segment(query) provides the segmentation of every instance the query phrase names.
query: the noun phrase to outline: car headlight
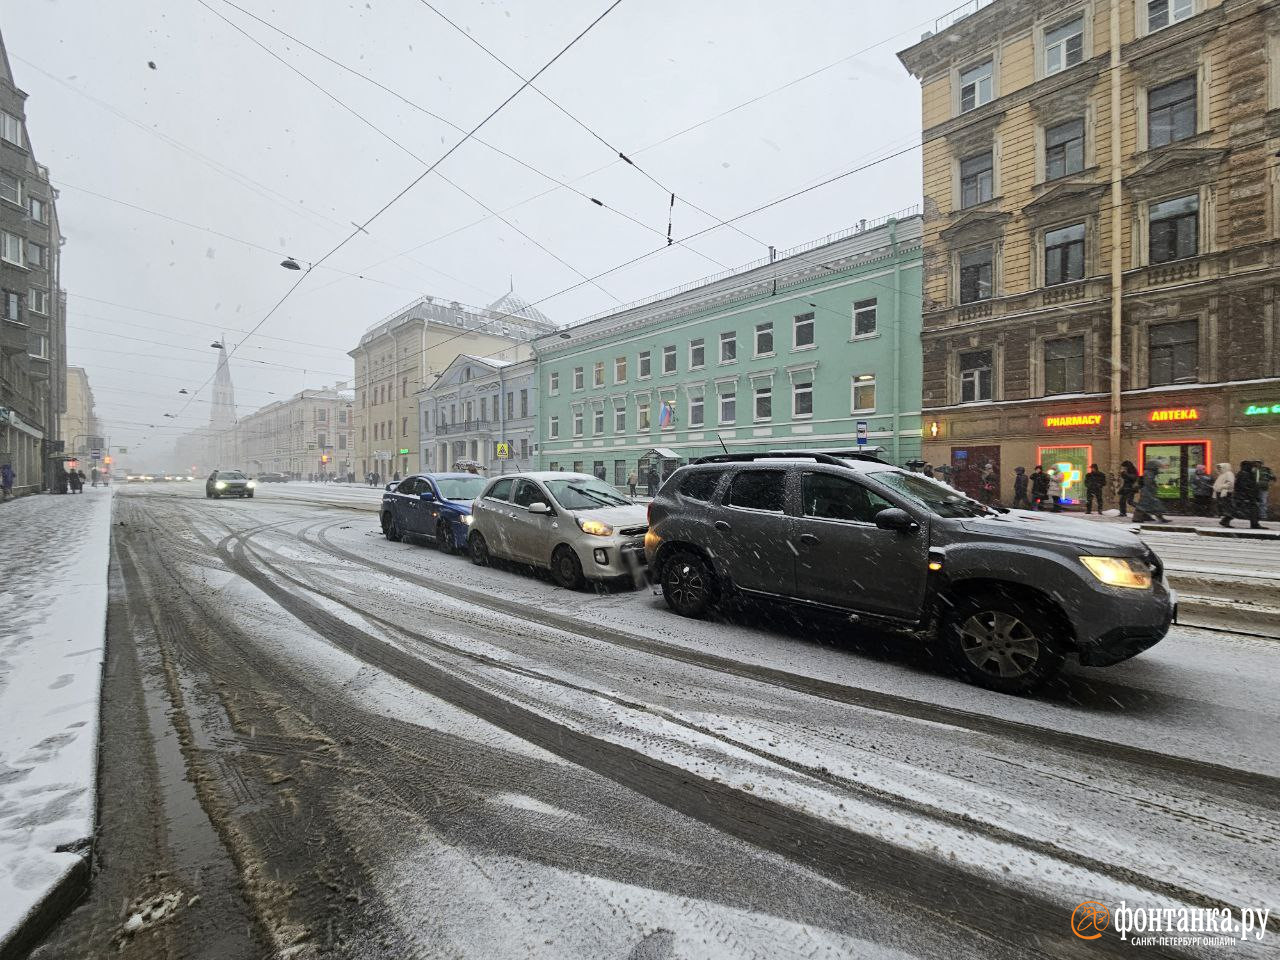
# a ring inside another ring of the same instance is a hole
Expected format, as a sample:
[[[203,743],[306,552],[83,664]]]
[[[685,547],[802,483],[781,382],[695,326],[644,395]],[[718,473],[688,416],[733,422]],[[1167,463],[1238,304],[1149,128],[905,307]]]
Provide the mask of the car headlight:
[[[1144,589],[1152,586],[1152,571],[1143,559],[1135,558],[1103,556],[1080,556],[1080,560],[1099,581],[1109,586],[1140,589]]]
[[[225,489],[227,485],[225,481],[215,481],[215,489]]]
[[[577,519],[578,525],[583,532],[589,535],[602,536],[610,536],[613,532],[613,528],[609,525],[601,521],[590,519]]]
[[[256,481],[252,480],[250,480],[247,484],[248,489],[249,488],[255,488],[256,486]]]
[[[474,518],[470,515],[461,515],[458,519],[465,525],[471,526]]]

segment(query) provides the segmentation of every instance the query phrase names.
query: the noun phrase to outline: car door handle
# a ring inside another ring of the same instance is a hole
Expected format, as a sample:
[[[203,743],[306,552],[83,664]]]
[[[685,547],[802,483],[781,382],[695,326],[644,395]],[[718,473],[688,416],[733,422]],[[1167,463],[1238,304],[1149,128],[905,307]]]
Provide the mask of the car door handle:
[[[732,529],[728,522],[721,520],[714,521],[714,528],[719,531],[728,532]]]
[[[806,533],[801,535],[799,538],[800,544],[807,546],[816,546],[822,541],[815,535]]]

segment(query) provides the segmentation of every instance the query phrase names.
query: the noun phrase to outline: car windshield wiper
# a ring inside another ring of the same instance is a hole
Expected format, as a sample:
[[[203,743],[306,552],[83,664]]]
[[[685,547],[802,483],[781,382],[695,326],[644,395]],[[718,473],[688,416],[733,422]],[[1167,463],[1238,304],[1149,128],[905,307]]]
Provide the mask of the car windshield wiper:
[[[571,485],[567,488],[586,497],[593,499],[598,503],[608,506],[626,505],[627,501],[620,498],[611,498],[586,488]]]

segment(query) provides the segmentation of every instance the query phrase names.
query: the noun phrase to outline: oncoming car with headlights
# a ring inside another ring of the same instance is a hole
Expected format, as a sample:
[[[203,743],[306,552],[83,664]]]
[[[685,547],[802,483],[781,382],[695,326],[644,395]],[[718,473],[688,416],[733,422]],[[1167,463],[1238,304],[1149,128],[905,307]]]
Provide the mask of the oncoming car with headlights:
[[[644,563],[643,540],[647,528],[645,509],[617,492],[615,488],[589,475],[563,472],[533,472],[494,478],[472,506],[472,524],[467,540],[473,562],[485,566],[494,557],[528,564],[548,570],[557,584],[573,590],[587,580],[596,581],[627,577],[639,584]]]
[[[211,473],[206,482],[206,498],[219,498],[225,496],[237,496],[243,498],[253,498],[256,485],[256,481],[250,479],[242,472],[238,470],[216,470]]]
[[[869,457],[800,452],[709,457],[674,473],[651,503],[646,548],[651,570],[673,612],[696,617],[729,593],[761,596],[801,607],[836,612],[851,622],[907,630],[938,649],[971,681],[1002,692],[1028,692],[1054,676],[1069,655],[1090,666],[1110,666],[1144,651],[1165,637],[1176,611],[1176,595],[1165,583],[1160,558],[1129,530],[1046,514],[992,509],[969,498],[956,489]]]

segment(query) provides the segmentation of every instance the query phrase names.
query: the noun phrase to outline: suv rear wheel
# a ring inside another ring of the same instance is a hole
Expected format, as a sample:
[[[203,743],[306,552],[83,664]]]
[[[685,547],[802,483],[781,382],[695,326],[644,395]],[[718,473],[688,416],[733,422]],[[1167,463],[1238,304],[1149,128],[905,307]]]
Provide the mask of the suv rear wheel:
[[[971,682],[999,692],[1020,693],[1032,691],[1057,675],[1063,663],[1063,657],[1048,611],[1033,598],[997,593],[984,593],[961,599],[955,605],[943,626],[945,644],[951,662]]]
[[[707,563],[692,551],[679,550],[664,560],[661,569],[661,583],[664,597],[669,608],[681,616],[696,618],[703,616],[711,605],[715,588],[715,577]]]

